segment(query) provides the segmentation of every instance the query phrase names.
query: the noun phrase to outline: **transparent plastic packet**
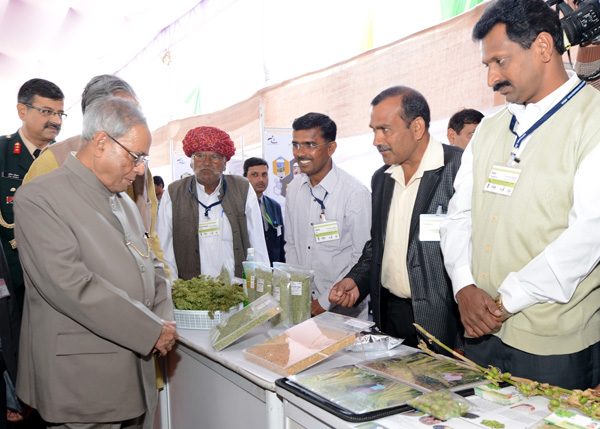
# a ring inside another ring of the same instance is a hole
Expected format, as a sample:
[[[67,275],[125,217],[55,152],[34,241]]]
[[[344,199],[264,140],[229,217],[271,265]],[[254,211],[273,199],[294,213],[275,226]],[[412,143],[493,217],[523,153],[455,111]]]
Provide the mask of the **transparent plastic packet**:
[[[303,322],[311,317],[311,284],[313,276],[313,271],[308,269],[285,263],[274,262],[273,266],[286,272],[290,275],[290,298],[289,303],[291,323],[293,325]]]
[[[234,260],[226,260],[222,265],[220,273],[220,277],[222,282],[227,286],[237,283],[234,280]]]
[[[266,294],[272,294],[272,269],[270,265],[265,263],[259,262],[254,262],[255,288],[255,300]]]
[[[463,397],[447,390],[439,390],[430,393],[424,394],[407,402],[407,404],[418,410],[430,415],[441,420],[447,420],[453,417],[460,417],[467,413],[472,407],[471,403]]]
[[[218,352],[231,344],[251,330],[276,316],[280,311],[278,303],[271,295],[267,294],[254,301],[210,330],[210,338],[213,346]]]
[[[348,346],[346,350],[350,352],[377,352],[388,351],[400,345],[404,340],[389,336],[381,332],[374,328],[371,329],[371,330],[359,333],[354,344]]]
[[[290,328],[293,324],[290,319],[290,294],[289,290],[290,284],[290,274],[278,268],[273,268],[272,275],[272,295],[279,303],[281,311],[279,314],[272,319],[272,326],[275,328]]]
[[[257,298],[256,295],[255,280],[256,282],[255,271],[256,261],[242,261],[243,268],[244,284],[244,289],[248,297],[248,302],[253,302]]]
[[[280,335],[257,345],[244,350],[244,358],[285,376],[297,373],[311,366],[353,343],[355,339],[355,334],[372,326],[373,322],[353,318],[329,312],[325,312],[290,328]]]

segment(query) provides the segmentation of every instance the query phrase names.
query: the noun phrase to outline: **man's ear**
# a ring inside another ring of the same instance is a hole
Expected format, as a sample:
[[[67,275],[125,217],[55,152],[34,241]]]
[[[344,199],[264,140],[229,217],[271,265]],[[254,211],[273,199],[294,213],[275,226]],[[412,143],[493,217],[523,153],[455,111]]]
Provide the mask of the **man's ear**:
[[[451,128],[450,127],[447,131],[447,137],[451,145],[454,145],[456,137],[457,134],[455,130]]]
[[[545,32],[541,32],[536,38],[532,46],[535,46],[535,52],[539,55],[541,60],[546,63],[550,61],[554,53],[554,41],[552,37],[549,33]]]
[[[28,107],[21,103],[18,103],[16,107],[18,107],[17,108],[19,119],[23,121],[25,118],[25,117]]]
[[[102,155],[106,148],[107,143],[109,138],[107,134],[103,131],[99,131],[95,133],[95,134],[92,140],[93,150],[94,156],[98,156]]]
[[[410,126],[411,129],[415,138],[415,140],[421,140],[427,130],[426,129],[425,122],[423,118],[421,117],[416,117],[418,118],[414,119]]]
[[[327,146],[328,155],[331,157],[334,153],[337,147],[337,143],[334,141],[330,142],[329,143]]]

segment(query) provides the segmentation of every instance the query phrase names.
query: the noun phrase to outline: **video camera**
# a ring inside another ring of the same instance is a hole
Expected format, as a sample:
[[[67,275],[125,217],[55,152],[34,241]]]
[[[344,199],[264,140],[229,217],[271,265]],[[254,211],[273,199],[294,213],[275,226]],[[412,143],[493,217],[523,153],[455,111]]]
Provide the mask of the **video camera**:
[[[600,0],[574,0],[573,4],[577,5],[577,9],[574,10],[562,0],[548,0],[547,3],[551,6],[556,5],[558,9],[564,16],[561,20],[561,24],[567,40],[570,46],[585,44],[600,41]]]

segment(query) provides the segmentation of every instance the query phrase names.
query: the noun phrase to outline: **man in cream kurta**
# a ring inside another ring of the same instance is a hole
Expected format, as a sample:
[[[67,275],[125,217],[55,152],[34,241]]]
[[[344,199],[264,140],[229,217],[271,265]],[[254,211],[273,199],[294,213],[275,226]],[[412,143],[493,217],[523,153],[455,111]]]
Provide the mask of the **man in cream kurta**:
[[[70,155],[64,166],[22,187],[17,194],[15,207],[17,215],[16,234],[20,243],[26,290],[19,358],[18,394],[24,402],[39,410],[44,420],[69,428],[95,423],[107,428],[120,427],[124,422],[132,427],[141,427],[146,412],[156,400],[155,375],[152,351],[164,355],[173,347],[177,334],[174,326],[171,300],[164,271],[151,251],[149,241],[136,206],[124,192],[137,175],[143,174],[151,137],[144,117],[132,102],[118,98],[109,97],[95,103],[84,116],[83,145],[76,156]]]

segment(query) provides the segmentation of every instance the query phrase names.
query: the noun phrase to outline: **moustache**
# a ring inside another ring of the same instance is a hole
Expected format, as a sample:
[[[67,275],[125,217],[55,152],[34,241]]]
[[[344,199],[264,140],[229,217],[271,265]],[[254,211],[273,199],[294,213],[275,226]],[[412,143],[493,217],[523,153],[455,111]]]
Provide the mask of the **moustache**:
[[[303,156],[305,157],[297,157],[297,162],[303,161],[305,160],[310,161],[314,160],[310,157]]]
[[[391,151],[391,147],[389,146],[383,145],[379,145],[378,144],[377,149],[379,152],[387,151]]]
[[[199,167],[194,170],[195,174],[199,174],[204,171],[206,171],[210,172],[214,174],[221,174],[221,171],[219,171],[213,168],[207,167]]]
[[[506,81],[502,81],[497,83],[493,85],[492,89],[496,92],[500,90],[504,87],[508,86],[512,86],[511,82],[507,80]]]
[[[61,129],[61,125],[50,122],[47,122],[44,127],[45,128],[53,128],[60,132]]]

